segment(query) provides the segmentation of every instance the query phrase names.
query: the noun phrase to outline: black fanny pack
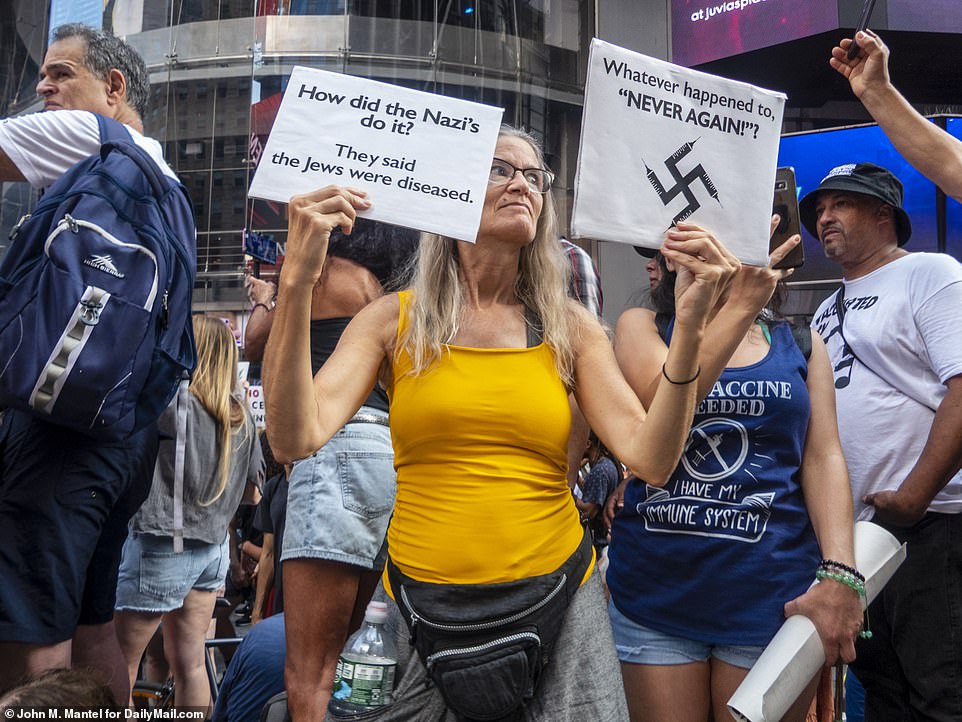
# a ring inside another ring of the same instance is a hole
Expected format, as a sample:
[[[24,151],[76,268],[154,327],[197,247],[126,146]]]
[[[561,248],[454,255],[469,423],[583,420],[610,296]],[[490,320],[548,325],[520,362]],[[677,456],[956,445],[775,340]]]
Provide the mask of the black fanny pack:
[[[514,719],[525,703],[533,697],[559,634],[568,605],[579,587],[592,559],[591,536],[586,533],[574,554],[556,572],[511,582],[474,585],[436,584],[416,581],[406,576],[388,558],[387,571],[394,597],[411,634],[411,642],[449,707],[465,720],[492,721]]]

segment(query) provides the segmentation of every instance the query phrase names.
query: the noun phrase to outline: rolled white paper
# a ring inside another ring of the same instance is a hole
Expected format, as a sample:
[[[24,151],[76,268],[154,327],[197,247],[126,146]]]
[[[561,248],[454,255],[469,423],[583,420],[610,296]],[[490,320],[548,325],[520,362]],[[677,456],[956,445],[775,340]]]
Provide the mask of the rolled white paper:
[[[774,637],[728,702],[728,709],[736,719],[745,722],[775,722],[781,719],[825,663],[824,649],[814,624],[806,617],[796,615],[789,618]],[[855,524],[854,549],[857,569],[865,576],[866,601],[870,603],[885,585],[905,558],[905,549],[892,534],[874,523],[862,521]]]

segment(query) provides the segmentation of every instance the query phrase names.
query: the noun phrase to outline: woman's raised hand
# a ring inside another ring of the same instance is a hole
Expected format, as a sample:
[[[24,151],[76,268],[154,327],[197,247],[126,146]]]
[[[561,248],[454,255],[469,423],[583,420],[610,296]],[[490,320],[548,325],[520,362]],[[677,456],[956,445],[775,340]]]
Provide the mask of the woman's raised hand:
[[[669,231],[661,251],[677,272],[675,288],[675,308],[676,322],[682,324],[703,325],[741,266],[740,262],[708,231],[694,224],[680,222]]]
[[[778,282],[788,277],[794,272],[794,268],[782,269],[773,268],[801,241],[800,235],[795,234],[771,252],[768,264],[764,266],[743,265],[732,281],[729,291],[729,303],[740,304],[754,316],[766,306],[775,290]],[[773,233],[779,222],[779,215],[772,215],[771,228]]]
[[[292,197],[288,204],[289,228],[284,267],[290,272],[298,274],[294,280],[314,285],[320,277],[326,255],[330,233],[338,226],[346,235],[351,233],[357,213],[372,207],[365,191],[352,188],[331,185],[308,193]]]

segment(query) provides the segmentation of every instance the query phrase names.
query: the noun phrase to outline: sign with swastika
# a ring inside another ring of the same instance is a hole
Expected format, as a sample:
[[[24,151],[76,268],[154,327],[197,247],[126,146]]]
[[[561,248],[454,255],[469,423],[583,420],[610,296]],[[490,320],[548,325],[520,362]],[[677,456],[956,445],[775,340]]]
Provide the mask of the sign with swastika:
[[[571,225],[573,236],[625,243],[650,248],[659,248],[668,229],[682,220],[710,229],[741,261],[761,266],[768,262],[768,245],[777,154],[785,95],[667,63],[594,39],[591,48]]]

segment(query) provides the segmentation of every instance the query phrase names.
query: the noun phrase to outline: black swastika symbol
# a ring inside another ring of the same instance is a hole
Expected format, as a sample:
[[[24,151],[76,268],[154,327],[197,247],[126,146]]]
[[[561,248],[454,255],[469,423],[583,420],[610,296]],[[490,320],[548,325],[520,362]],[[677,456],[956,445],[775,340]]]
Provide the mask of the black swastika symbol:
[[[683,195],[687,203],[686,207],[673,217],[672,226],[692,215],[701,205],[692,189],[694,181],[700,181],[711,197],[721,205],[717,189],[707,172],[700,163],[683,175],[678,168],[678,163],[690,153],[698,139],[696,139],[683,145],[665,160],[665,165],[676,184],[666,190],[654,171],[645,164],[647,178],[665,206],[679,194]]]

